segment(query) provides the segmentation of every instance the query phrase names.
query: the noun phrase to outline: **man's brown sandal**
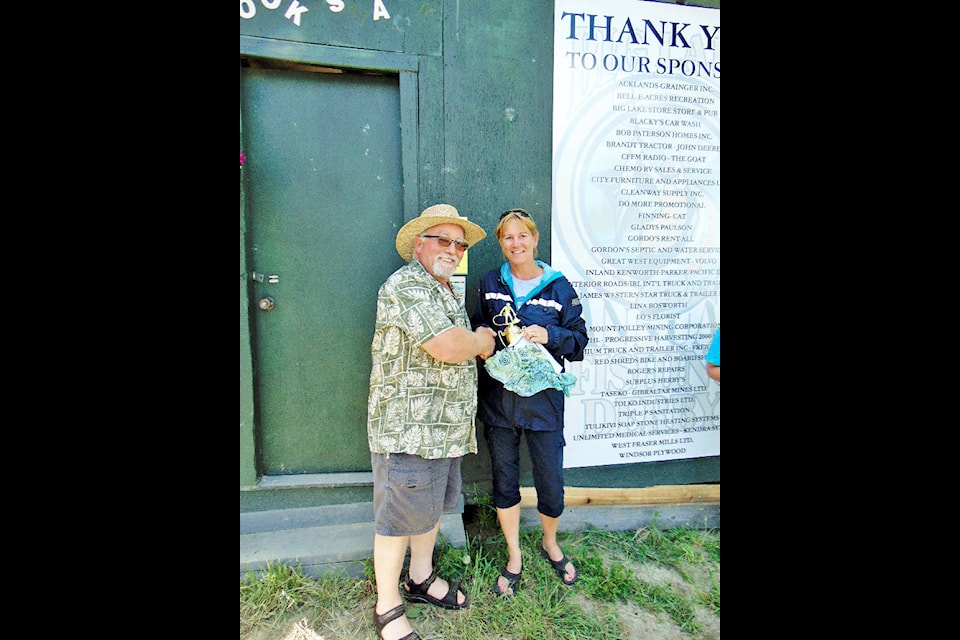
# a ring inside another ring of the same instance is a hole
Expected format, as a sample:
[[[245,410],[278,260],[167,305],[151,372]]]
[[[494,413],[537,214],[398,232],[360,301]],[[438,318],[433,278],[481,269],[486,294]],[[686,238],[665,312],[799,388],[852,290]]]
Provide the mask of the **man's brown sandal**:
[[[374,607],[374,623],[379,640],[383,640],[382,631],[387,625],[405,614],[405,605],[402,604],[382,614],[377,614]],[[416,631],[414,631],[397,640],[422,640]]]
[[[450,583],[447,594],[442,599],[438,599],[428,594],[429,588],[438,577],[435,568],[430,576],[420,584],[414,583],[408,574],[408,579],[404,583],[403,595],[405,599],[410,602],[420,602],[432,604],[447,609],[457,610],[466,608],[468,605],[466,598],[462,604],[458,603],[457,594],[460,589],[461,580],[456,580]]]

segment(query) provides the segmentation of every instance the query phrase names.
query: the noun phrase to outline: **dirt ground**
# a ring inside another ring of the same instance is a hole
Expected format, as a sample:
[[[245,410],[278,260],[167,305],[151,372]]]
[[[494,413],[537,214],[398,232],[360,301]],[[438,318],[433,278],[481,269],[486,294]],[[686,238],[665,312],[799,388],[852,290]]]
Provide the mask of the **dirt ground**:
[[[620,607],[620,619],[626,630],[624,640],[720,640],[720,618],[705,607],[699,607],[695,612],[697,621],[702,625],[702,631],[694,636],[681,630],[674,621],[663,615],[659,615],[631,604],[625,604]],[[636,569],[640,578],[649,583],[671,583],[681,589],[690,587],[675,571],[656,566],[644,565]],[[721,579],[718,573],[716,580]]]
[[[720,640],[720,619],[710,611],[705,610],[697,612],[697,619],[703,626],[703,630],[695,636],[685,633],[672,621],[662,617],[658,617],[646,610],[637,608],[633,605],[625,605],[622,609],[620,616],[626,630],[624,638],[631,640]]]

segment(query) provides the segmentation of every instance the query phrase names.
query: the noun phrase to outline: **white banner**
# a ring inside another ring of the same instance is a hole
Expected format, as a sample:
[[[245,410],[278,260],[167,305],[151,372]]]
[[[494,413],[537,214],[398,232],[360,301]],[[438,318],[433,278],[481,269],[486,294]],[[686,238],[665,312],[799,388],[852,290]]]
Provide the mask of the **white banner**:
[[[552,266],[564,273],[581,296],[590,339],[583,362],[567,364],[579,380],[566,401],[564,467],[571,468],[716,456],[720,454],[720,386],[707,377],[704,358],[720,318],[720,10],[635,0],[555,0],[553,147]]]

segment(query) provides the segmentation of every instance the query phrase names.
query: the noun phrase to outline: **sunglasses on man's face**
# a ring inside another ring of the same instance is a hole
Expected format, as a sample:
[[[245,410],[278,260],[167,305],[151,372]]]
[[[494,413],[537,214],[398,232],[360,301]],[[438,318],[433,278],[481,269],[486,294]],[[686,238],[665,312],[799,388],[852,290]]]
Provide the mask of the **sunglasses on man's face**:
[[[439,235],[427,235],[426,234],[418,236],[421,238],[429,238],[436,239],[439,245],[443,248],[447,248],[453,243],[458,251],[466,251],[470,246],[467,242],[460,240],[455,240]]]
[[[506,211],[500,215],[499,220],[503,220],[507,216],[511,214],[516,214],[523,217],[530,218],[530,214],[524,210],[519,208],[517,209],[513,209]]]

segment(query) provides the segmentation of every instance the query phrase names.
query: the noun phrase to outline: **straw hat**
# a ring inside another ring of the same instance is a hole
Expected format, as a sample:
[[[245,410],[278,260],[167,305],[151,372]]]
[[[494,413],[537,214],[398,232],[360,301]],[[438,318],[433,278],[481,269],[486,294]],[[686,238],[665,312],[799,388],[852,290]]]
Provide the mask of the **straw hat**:
[[[464,231],[465,236],[464,241],[472,246],[486,237],[486,232],[477,224],[468,221],[466,217],[460,216],[456,208],[448,204],[437,204],[423,210],[420,216],[406,223],[399,231],[396,237],[396,248],[400,256],[407,261],[412,259],[414,238],[422,233],[427,229],[434,226],[447,223],[459,225]]]

